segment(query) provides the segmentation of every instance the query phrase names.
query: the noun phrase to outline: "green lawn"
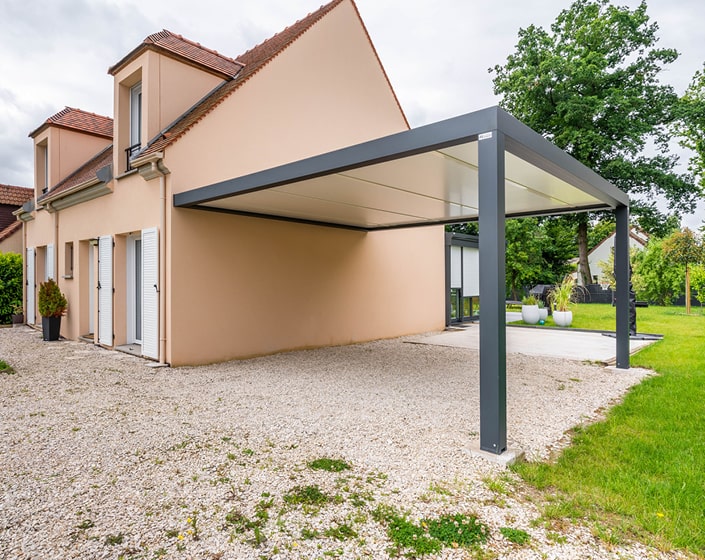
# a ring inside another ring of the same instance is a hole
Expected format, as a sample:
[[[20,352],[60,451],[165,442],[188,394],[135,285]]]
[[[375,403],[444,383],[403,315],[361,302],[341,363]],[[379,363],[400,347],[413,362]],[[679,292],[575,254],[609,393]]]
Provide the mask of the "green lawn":
[[[664,549],[677,548],[705,556],[705,316],[699,307],[688,317],[683,308],[653,307],[637,309],[638,332],[661,333],[665,338],[631,357],[631,365],[651,368],[658,373],[630,391],[622,403],[611,409],[604,421],[576,432],[573,443],[554,463],[528,463],[516,466],[516,470],[526,481],[557,496],[543,513],[547,523],[555,523],[567,517],[587,519],[596,534],[614,543],[625,537],[637,539]],[[574,308],[574,327],[614,330],[614,308],[608,305],[582,304]]]

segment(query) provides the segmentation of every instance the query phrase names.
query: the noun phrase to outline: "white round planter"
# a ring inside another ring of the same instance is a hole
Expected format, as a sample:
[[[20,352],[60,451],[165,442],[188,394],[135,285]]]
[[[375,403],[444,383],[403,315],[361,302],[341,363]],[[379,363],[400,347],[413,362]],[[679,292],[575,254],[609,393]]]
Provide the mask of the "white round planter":
[[[563,327],[567,327],[571,325],[572,321],[572,311],[553,311],[553,319],[556,326]]]
[[[548,314],[548,309],[546,308],[539,308],[539,321],[543,320],[545,322],[547,318]]]
[[[522,305],[522,319],[525,323],[532,324],[537,324],[540,317],[538,305]]]

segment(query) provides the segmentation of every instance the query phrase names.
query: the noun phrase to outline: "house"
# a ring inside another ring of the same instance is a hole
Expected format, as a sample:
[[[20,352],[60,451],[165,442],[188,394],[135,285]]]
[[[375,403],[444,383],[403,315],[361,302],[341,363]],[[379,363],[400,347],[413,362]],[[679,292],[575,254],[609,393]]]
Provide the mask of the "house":
[[[599,263],[608,261],[614,249],[615,238],[616,232],[613,231],[592,249],[588,254],[588,261],[592,277],[595,284],[601,284],[605,285],[610,283],[610,279],[606,278]],[[640,250],[645,248],[648,242],[649,237],[647,233],[635,226],[631,226],[629,230],[629,248]],[[577,274],[577,279],[581,279],[581,275]]]
[[[171,200],[179,193],[408,129],[408,124],[353,0],[334,0],[261,44],[233,59],[167,30],[149,36],[108,70],[114,81],[114,113],[112,118],[66,107],[29,134],[34,142],[35,180],[32,200],[15,213],[25,226],[26,321],[37,324],[36,299],[39,282],[53,276],[70,303],[60,333],[68,339],[83,338],[109,348],[122,348],[171,365],[208,363],[293,349],[350,343],[440,329],[445,325],[444,231],[442,226],[371,232],[341,227],[327,227],[302,219],[271,219],[240,209],[211,212],[178,207]]]
[[[15,211],[34,196],[34,191],[30,188],[0,184],[0,253],[5,253],[9,252],[18,253],[22,253],[22,233],[21,222],[17,221],[13,213]]]

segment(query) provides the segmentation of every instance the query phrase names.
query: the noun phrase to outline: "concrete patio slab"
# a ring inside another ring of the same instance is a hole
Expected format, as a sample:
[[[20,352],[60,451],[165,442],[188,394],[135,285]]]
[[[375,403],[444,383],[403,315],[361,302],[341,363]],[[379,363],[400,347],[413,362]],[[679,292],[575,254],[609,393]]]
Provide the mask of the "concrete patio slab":
[[[551,357],[572,360],[596,362],[606,364],[614,364],[616,356],[616,343],[613,337],[606,336],[599,332],[576,331],[567,329],[531,328],[516,326],[507,326],[507,352],[520,354]],[[467,324],[460,328],[449,330],[441,333],[410,338],[407,342],[443,346],[479,349],[479,324]],[[630,340],[630,354],[657,341],[653,340]]]

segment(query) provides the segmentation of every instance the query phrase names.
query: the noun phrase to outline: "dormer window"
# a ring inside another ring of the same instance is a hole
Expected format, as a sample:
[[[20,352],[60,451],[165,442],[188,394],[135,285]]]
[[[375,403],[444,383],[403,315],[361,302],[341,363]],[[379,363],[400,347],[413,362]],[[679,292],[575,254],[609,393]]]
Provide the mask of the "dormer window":
[[[130,88],[130,144],[126,151],[127,155],[127,170],[131,170],[130,161],[131,157],[139,151],[141,147],[142,108],[142,84],[139,82]]]
[[[35,160],[35,166],[36,186],[40,193],[44,193],[48,192],[49,184],[49,163],[48,140],[46,139],[36,145]]]

